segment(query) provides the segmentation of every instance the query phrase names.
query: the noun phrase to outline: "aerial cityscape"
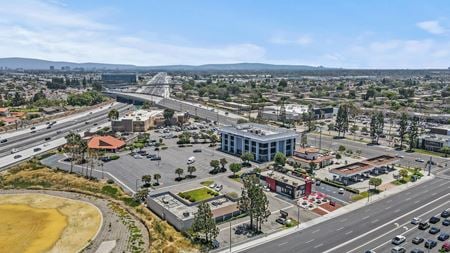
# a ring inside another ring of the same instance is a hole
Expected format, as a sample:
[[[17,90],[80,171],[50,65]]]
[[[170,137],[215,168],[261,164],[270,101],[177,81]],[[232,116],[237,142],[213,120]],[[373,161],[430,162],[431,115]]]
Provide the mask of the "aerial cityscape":
[[[314,253],[450,253],[450,2],[442,0],[432,1],[334,1],[330,0],[308,1],[180,1],[134,1],[0,0],[0,238],[0,253],[106,253],[177,252]]]

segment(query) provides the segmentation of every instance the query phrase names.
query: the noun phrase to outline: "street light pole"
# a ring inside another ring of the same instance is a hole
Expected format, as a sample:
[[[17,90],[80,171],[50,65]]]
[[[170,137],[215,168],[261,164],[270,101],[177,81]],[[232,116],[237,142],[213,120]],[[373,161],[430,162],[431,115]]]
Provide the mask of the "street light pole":
[[[298,208],[297,217],[297,228],[299,228],[300,222],[300,207],[298,201],[297,204],[297,210]]]
[[[231,229],[232,231],[231,226],[231,220],[230,218],[229,225],[229,230],[230,230],[229,234],[229,238],[230,242],[229,249],[230,253],[232,252],[232,234]]]

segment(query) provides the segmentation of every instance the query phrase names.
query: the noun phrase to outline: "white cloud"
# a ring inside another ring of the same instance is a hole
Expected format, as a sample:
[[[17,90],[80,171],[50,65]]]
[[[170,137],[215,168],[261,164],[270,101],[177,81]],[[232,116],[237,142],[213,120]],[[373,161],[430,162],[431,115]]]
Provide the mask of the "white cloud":
[[[203,47],[187,46],[178,42],[183,39],[177,39],[177,43],[162,42],[155,36],[146,37],[120,33],[119,28],[112,25],[96,21],[92,16],[67,10],[62,4],[33,0],[13,1],[1,5],[0,13],[0,57],[24,57],[81,62],[100,62],[145,65],[190,64],[221,63],[230,63],[248,61],[263,61],[266,52],[264,48],[250,43],[242,43]]]
[[[269,42],[273,44],[284,45],[292,44],[297,45],[301,45],[303,46],[311,44],[313,41],[312,37],[308,35],[304,35],[296,36],[292,38],[287,38],[287,36],[278,34],[279,35],[272,36],[269,40]]]
[[[425,21],[417,23],[417,26],[423,30],[429,33],[434,34],[443,34],[447,32],[447,29],[440,25],[439,21],[433,20],[428,20],[430,21]]]

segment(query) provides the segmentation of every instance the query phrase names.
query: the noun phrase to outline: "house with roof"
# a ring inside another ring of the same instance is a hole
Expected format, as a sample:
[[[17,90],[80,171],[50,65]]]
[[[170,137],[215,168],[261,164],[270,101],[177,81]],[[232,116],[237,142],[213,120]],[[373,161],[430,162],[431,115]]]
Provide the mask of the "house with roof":
[[[294,151],[293,156],[289,158],[289,161],[302,167],[308,167],[311,162],[316,164],[318,168],[322,168],[332,164],[332,160],[334,156],[326,154],[322,154],[318,148],[312,147],[300,147]]]
[[[115,152],[117,151],[126,145],[126,143],[122,140],[116,138],[112,136],[93,136],[88,142],[88,148],[93,149],[111,152]]]

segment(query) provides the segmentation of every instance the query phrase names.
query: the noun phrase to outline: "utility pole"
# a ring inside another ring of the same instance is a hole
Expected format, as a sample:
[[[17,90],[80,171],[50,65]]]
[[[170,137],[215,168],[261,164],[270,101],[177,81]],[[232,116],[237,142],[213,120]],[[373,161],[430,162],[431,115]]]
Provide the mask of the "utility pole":
[[[321,149],[321,139],[322,127],[319,127],[319,153]]]
[[[298,222],[297,227],[298,228],[299,228],[300,222],[300,207],[298,201],[297,203],[297,210],[298,208],[297,217],[297,224]]]
[[[431,174],[431,170],[432,160],[432,156],[430,156],[430,159],[428,165],[428,176],[432,175]]]

